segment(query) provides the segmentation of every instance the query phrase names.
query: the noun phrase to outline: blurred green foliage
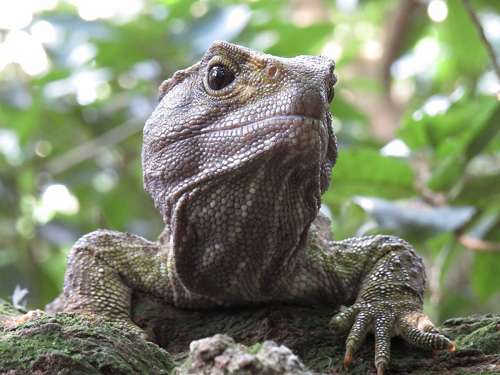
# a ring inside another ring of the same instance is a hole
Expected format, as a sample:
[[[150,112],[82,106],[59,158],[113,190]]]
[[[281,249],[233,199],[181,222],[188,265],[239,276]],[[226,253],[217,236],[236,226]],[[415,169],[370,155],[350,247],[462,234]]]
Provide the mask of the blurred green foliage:
[[[437,1],[448,10],[442,23],[431,20],[444,14],[432,13],[425,2],[360,0],[270,1],[189,1],[183,0],[99,2],[46,0],[38,9],[11,9],[10,22],[19,17],[17,26],[4,26],[0,15],[0,297],[9,298],[17,284],[29,288],[28,308],[41,308],[61,291],[67,251],[79,237],[98,228],[128,231],[153,239],[162,231],[162,220],[142,186],[141,163],[141,127],[154,107],[158,85],[176,71],[197,62],[214,39],[222,39],[276,55],[290,57],[302,54],[326,54],[336,58],[339,81],[331,110],[340,148],[339,161],[333,172],[330,189],[324,196],[325,209],[331,216],[336,239],[375,233],[391,233],[411,241],[428,266],[427,313],[439,322],[448,317],[500,310],[500,111],[500,86],[482,39],[460,0]],[[474,1],[475,10],[496,53],[500,57],[500,3],[495,0]],[[20,21],[23,12],[29,12],[33,20]]]

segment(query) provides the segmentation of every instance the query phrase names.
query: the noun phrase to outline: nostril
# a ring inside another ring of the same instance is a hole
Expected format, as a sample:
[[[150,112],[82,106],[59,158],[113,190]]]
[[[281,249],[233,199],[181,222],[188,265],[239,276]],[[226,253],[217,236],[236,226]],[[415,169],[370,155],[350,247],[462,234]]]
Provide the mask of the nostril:
[[[334,74],[335,66],[335,62],[331,61],[331,63],[329,67],[329,74],[330,80],[334,85],[337,80],[337,77],[335,73]]]
[[[334,69],[334,65],[332,65],[330,69],[330,74],[327,92],[328,99],[329,103],[331,103],[334,97],[334,86],[337,82],[337,75],[333,73]]]
[[[338,79],[337,75],[332,72],[330,81],[331,81],[332,86],[333,86],[337,83]]]
[[[327,92],[328,102],[331,103],[333,101],[334,97],[334,91],[335,93],[333,85],[331,86],[329,86]]]
[[[267,65],[267,74],[269,77],[270,78],[274,78],[276,76],[278,69],[276,66],[269,65],[268,67]]]

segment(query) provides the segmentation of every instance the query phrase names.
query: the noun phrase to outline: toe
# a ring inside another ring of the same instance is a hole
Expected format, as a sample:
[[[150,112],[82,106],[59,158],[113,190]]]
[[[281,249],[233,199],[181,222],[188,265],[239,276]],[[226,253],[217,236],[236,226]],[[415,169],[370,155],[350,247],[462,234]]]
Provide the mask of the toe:
[[[398,323],[401,334],[407,341],[417,346],[429,349],[433,349],[434,351],[445,350],[454,351],[454,344],[447,338],[441,334],[426,315],[420,312],[413,312],[404,315],[400,318]]]
[[[425,332],[431,333],[435,333],[439,334],[440,332],[439,331],[434,325],[428,317],[428,316],[422,313],[414,313],[415,319],[414,317],[415,322],[414,326],[419,329]]]
[[[411,343],[417,346],[424,348],[436,350],[447,350],[454,351],[454,345],[449,339],[442,335],[438,333],[432,333],[423,331],[411,326],[407,324],[403,324],[401,328],[401,336]]]
[[[347,348],[346,351],[346,355],[344,361],[344,366],[347,368],[352,360],[353,355],[357,351],[364,341],[372,325],[372,320],[368,313],[359,313],[351,329],[348,337],[346,341]]]
[[[357,310],[353,305],[344,311],[336,315],[331,319],[329,327],[330,331],[336,334],[344,333],[348,331],[353,324],[357,314]]]
[[[382,315],[377,318],[375,326],[375,363],[378,372],[381,364],[384,364],[381,368],[383,367],[382,372],[386,369],[388,364],[390,360],[390,343],[392,335],[395,318],[391,313],[386,315]]]

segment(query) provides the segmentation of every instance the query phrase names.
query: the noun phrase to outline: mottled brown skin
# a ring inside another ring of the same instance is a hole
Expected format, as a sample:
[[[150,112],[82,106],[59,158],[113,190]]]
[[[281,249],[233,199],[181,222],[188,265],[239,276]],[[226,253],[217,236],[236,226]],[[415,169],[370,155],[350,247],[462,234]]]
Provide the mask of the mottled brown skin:
[[[335,332],[349,332],[345,362],[346,368],[368,332],[374,332],[376,341],[375,365],[381,375],[389,362],[391,336],[400,335],[413,344],[434,350],[453,349],[453,344],[438,332],[422,311],[425,273],[421,260],[410,245],[398,238],[389,236],[373,236],[333,242],[324,217],[318,215],[322,195],[328,188],[331,170],[337,159],[337,148],[329,108],[335,82],[334,62],[327,57],[300,56],[290,59],[276,57],[225,42],[215,42],[198,64],[179,72],[161,85],[158,105],[144,128],[143,164],[145,189],[152,195],[157,209],[163,216],[166,227],[158,242],[151,242],[134,235],[109,231],[96,231],[80,239],[69,254],[62,301],[66,311],[97,314],[109,320],[123,323],[144,334],[130,319],[130,303],[132,291],[143,291],[162,298],[181,308],[197,308],[257,304],[278,301],[304,305],[351,306],[331,320],[331,329]]]

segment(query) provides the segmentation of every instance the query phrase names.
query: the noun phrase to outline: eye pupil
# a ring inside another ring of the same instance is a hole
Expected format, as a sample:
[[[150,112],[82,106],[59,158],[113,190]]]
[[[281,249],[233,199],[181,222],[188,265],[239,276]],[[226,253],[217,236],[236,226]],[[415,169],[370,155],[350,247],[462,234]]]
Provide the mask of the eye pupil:
[[[216,65],[211,68],[209,74],[208,80],[210,87],[214,90],[220,90],[227,86],[234,81],[235,77],[233,72],[228,68],[224,66],[220,65]]]

